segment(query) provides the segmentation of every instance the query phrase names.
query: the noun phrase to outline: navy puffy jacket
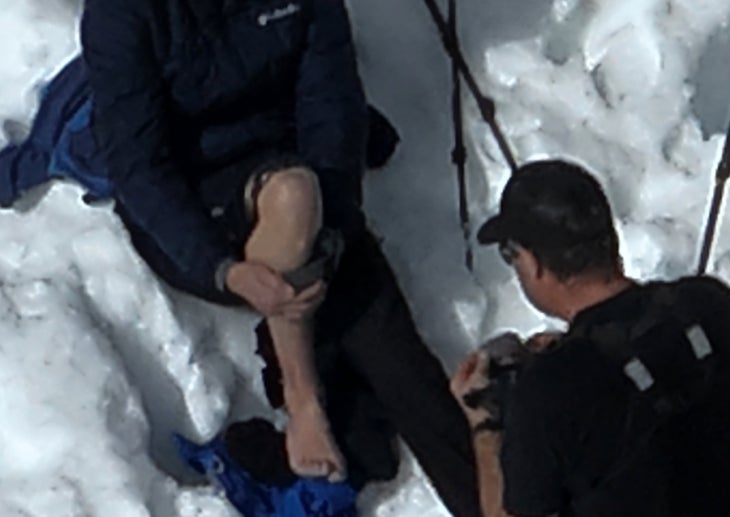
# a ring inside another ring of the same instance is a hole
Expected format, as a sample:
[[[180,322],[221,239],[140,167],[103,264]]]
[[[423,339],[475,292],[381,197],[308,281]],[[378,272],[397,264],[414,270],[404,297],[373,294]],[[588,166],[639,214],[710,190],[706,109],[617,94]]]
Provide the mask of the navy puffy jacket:
[[[147,233],[178,268],[180,274],[199,284],[201,289],[214,289],[214,273],[221,260],[241,252],[232,248],[223,230],[213,222],[196,188],[204,177],[244,162],[251,154],[267,148],[296,154],[318,174],[323,194],[326,224],[347,231],[360,222],[359,204],[367,119],[366,105],[358,73],[347,14],[342,0],[86,0],[82,24],[82,44],[93,96],[95,136],[107,162],[117,199],[132,222]]]

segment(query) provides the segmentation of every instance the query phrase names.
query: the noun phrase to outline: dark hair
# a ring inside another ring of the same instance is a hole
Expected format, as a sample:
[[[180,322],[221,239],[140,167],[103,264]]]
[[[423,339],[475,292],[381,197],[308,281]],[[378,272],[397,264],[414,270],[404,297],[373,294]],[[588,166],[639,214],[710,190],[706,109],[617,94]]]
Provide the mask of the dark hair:
[[[604,192],[597,180],[580,166],[562,161],[540,161],[523,166],[518,173],[541,178],[540,182],[525,182],[523,194],[529,199],[533,220],[551,221],[560,231],[555,233],[556,239],[515,239],[520,244],[534,253],[538,261],[562,280],[572,277],[587,274],[613,276],[621,267],[618,236],[614,228],[609,205]],[[570,236],[565,242],[560,242],[560,235]],[[554,188],[545,188],[546,180]]]
[[[561,281],[572,277],[586,275],[600,275],[608,278],[614,276],[621,268],[618,238],[614,230],[610,234],[568,247],[553,247],[525,244],[520,243],[534,254],[538,262],[555,274]]]

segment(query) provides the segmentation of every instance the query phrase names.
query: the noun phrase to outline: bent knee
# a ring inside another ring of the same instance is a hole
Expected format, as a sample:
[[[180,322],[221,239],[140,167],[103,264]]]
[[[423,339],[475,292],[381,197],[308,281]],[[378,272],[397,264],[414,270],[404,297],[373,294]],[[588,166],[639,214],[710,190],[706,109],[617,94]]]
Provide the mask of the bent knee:
[[[282,211],[304,217],[310,214],[319,217],[321,201],[318,181],[316,176],[310,169],[302,167],[294,167],[270,173],[263,183],[258,196],[257,203],[260,212],[265,212],[270,210]]]
[[[295,242],[301,240],[303,247],[308,249],[321,228],[322,222],[322,213],[320,192],[317,177],[311,170],[301,167],[294,167],[272,173],[264,181],[257,198],[258,221],[257,226],[262,231],[266,230],[280,235],[284,239]]]

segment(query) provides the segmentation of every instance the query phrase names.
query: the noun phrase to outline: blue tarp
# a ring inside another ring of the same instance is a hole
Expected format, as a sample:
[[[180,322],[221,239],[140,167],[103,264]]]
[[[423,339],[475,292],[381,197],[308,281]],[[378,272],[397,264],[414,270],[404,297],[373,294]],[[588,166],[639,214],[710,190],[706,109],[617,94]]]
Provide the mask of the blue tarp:
[[[174,435],[174,440],[181,456],[188,464],[200,473],[206,475],[211,482],[225,493],[229,501],[246,517],[353,517],[357,515],[355,505],[356,491],[345,482],[331,483],[323,479],[298,479],[293,483],[286,486],[274,486],[256,481],[232,459],[225,446],[223,438],[219,437],[206,444],[198,445],[179,435]]]

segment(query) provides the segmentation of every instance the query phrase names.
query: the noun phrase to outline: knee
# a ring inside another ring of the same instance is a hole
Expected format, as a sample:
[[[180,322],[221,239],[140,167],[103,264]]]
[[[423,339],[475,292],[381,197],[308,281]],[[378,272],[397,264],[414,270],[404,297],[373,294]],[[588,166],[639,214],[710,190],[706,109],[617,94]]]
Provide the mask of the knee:
[[[266,179],[262,186],[258,196],[257,202],[260,213],[264,214],[272,211],[282,215],[286,214],[295,217],[318,221],[321,217],[321,199],[317,177],[311,170],[303,167],[293,167],[273,173]]]

